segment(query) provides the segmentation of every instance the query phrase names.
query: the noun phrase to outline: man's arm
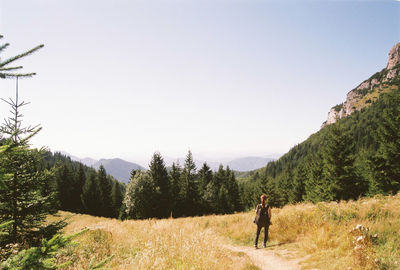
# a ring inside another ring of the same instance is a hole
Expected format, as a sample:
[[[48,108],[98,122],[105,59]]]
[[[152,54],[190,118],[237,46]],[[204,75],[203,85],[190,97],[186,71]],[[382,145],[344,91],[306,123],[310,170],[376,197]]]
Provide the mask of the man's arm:
[[[268,214],[270,221],[272,218],[272,214],[271,207],[268,207]]]

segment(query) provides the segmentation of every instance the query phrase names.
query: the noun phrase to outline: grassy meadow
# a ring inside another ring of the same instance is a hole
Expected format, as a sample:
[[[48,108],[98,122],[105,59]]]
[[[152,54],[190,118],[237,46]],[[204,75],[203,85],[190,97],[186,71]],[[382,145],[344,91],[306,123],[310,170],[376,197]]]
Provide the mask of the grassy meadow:
[[[66,249],[58,258],[59,262],[71,260],[75,263],[68,269],[78,269],[87,267],[92,257],[99,261],[113,254],[115,256],[107,266],[113,269],[257,269],[245,254],[232,252],[222,247],[227,243],[252,246],[255,225],[251,222],[255,214],[251,212],[228,215],[213,215],[209,216],[158,220],[154,219],[124,221],[60,212],[61,217],[70,216],[69,225],[64,229],[67,235],[88,227],[91,230],[75,240],[81,244]],[[301,269],[400,269],[400,194],[393,196],[378,196],[374,198],[367,198],[349,202],[287,205],[281,209],[273,209],[272,225],[270,231],[269,249],[288,250],[291,256],[304,258],[301,264]]]

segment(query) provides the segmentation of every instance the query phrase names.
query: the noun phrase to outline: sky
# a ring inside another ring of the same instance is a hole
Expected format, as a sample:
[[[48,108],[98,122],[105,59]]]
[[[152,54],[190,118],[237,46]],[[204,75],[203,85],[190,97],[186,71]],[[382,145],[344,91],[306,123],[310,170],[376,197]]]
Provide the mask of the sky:
[[[272,1],[250,0],[243,1],[203,0],[82,1],[74,0],[64,1],[42,0],[32,1],[0,0],[0,32],[4,37],[1,43],[10,42],[9,48],[0,55],[2,60],[41,44],[46,45],[40,51],[19,61],[26,72],[36,72],[37,76],[19,81],[21,99],[32,103],[23,109],[25,125],[40,124],[43,129],[32,141],[34,147],[45,146],[52,150],[62,150],[79,157],[106,158],[121,158],[146,166],[155,150],[167,157],[184,157],[190,148],[196,159],[219,161],[246,156],[278,156],[319,130],[331,107],[344,101],[347,93],[373,74],[386,66],[388,53],[392,46],[400,41],[400,1]],[[15,80],[0,80],[0,98],[14,97]],[[9,116],[7,104],[0,103],[0,119]]]

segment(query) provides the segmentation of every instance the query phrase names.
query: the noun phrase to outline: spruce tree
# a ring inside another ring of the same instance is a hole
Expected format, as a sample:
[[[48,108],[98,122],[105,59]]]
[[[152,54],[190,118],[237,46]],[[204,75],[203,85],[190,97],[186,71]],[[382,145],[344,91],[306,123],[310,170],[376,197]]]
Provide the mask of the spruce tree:
[[[150,170],[149,171],[155,185],[157,192],[155,199],[156,199],[155,206],[155,210],[157,218],[165,218],[169,216],[171,209],[170,200],[169,193],[170,195],[169,184],[168,173],[163,159],[160,153],[156,152],[153,156],[149,166]]]
[[[9,58],[3,61],[0,61],[0,78],[5,79],[5,78],[26,77],[30,77],[36,75],[36,73],[15,73],[15,71],[20,70],[24,67],[20,66],[16,66],[10,67],[9,65],[18,60],[22,58],[32,54],[40,49],[44,47],[43,43],[25,52]],[[0,45],[0,53],[1,53],[10,45],[9,43],[5,43],[5,44]],[[4,38],[2,37],[4,36],[0,35],[0,39]]]
[[[226,170],[226,174],[228,178],[228,188],[230,196],[231,210],[232,208],[231,212],[241,210],[239,188],[234,172],[227,166]]]
[[[201,198],[201,204],[202,212],[206,213],[210,213],[211,211],[210,207],[207,202],[206,194],[207,186],[212,180],[213,176],[213,174],[210,168],[207,164],[208,163],[204,163],[202,167],[198,172],[199,184],[199,190]]]
[[[213,175],[211,170],[207,163],[203,163],[203,165],[199,171],[198,170],[199,184],[200,190],[203,191],[205,190],[207,185],[212,181],[212,177]]]
[[[214,176],[211,182],[208,184],[207,189],[207,200],[210,204],[211,208],[214,213],[224,213],[226,208],[225,202],[221,201],[221,200],[225,199],[225,192],[220,192],[221,188],[226,184],[226,172],[223,167],[224,166],[220,165],[218,171],[214,173]],[[225,189],[227,192],[226,188]]]
[[[290,200],[291,194],[293,191],[293,175],[291,166],[287,166],[283,171],[278,178],[280,195],[280,201],[281,199],[280,205],[284,205],[288,203]]]
[[[274,207],[278,207],[282,206],[281,201],[282,203],[282,200],[278,185],[275,178],[264,176],[258,184],[260,186],[256,189],[256,193],[253,194],[253,199],[254,205],[259,204],[260,202],[260,197],[263,193],[267,195],[267,201],[269,205]]]
[[[79,213],[83,212],[83,206],[81,198],[82,190],[86,180],[86,175],[83,164],[79,163],[78,169],[74,178],[74,182],[73,193],[72,195],[74,199],[73,199],[75,203],[74,206],[75,211]]]
[[[349,133],[346,133],[340,122],[339,122],[327,127],[328,132],[325,138],[325,144],[322,151],[323,163],[324,163],[323,178],[324,187],[327,191],[329,200],[335,199],[336,200],[340,200],[355,199],[360,193],[357,176],[355,173],[355,169],[354,165],[355,161],[354,152],[354,144]]]
[[[325,187],[329,185],[329,182],[325,182],[326,178],[323,178],[324,163],[321,155],[317,154],[316,156],[307,161],[306,165],[307,175],[307,179],[305,182],[305,194],[303,197],[304,200],[309,201],[316,203],[317,202],[333,200],[333,194],[331,190]]]
[[[93,215],[101,215],[102,213],[101,209],[99,209],[99,206],[101,206],[101,196],[99,186],[97,182],[97,175],[95,171],[91,171],[93,172],[90,172],[88,177],[82,189],[81,200],[85,209],[86,213]]]
[[[170,175],[169,180],[170,178],[170,185],[169,183],[170,188],[171,208],[172,213],[173,217],[177,217],[183,215],[183,211],[184,199],[183,195],[181,191],[182,187],[181,176],[181,169],[178,164],[173,163],[171,168]]]
[[[101,204],[97,206],[100,207],[99,212],[101,216],[110,217],[113,215],[111,206],[112,204],[111,196],[111,192],[112,188],[110,180],[107,176],[106,170],[105,169],[103,165],[101,165],[98,172],[97,177],[100,194],[100,202]]]
[[[17,79],[16,96],[15,100],[11,99],[7,101],[3,99],[11,108],[12,116],[5,120],[5,122],[0,128],[0,132],[2,136],[9,140],[14,147],[9,151],[5,151],[0,157],[0,167],[9,177],[4,182],[6,188],[0,194],[0,222],[4,220],[8,221],[12,221],[12,226],[7,242],[22,243],[29,245],[37,243],[44,237],[50,237],[52,233],[57,231],[61,228],[55,224],[45,224],[44,222],[48,214],[55,213],[54,204],[55,191],[48,191],[46,196],[43,195],[44,186],[51,186],[46,184],[49,179],[42,167],[42,158],[44,153],[44,149],[31,149],[29,146],[30,139],[40,131],[41,127],[22,127],[22,115],[20,109],[28,103],[19,101],[18,94],[18,77]]]
[[[290,191],[289,196],[289,202],[292,203],[297,203],[302,201],[305,193],[305,183],[308,177],[304,162],[304,161],[299,164],[294,173],[293,178],[293,189]]]
[[[181,176],[184,182],[185,186],[185,203],[184,207],[185,211],[185,215],[193,216],[199,213],[199,202],[198,204],[200,198],[198,186],[198,181],[196,173],[196,168],[191,151],[188,151],[185,161],[184,167]]]
[[[218,213],[224,214],[232,212],[231,211],[231,207],[229,201],[229,193],[225,185],[222,185],[218,191]]]
[[[384,103],[383,114],[383,118],[378,127],[375,137],[379,144],[379,148],[375,155],[372,156],[371,161],[371,165],[373,172],[373,176],[371,180],[369,194],[372,195],[380,193],[383,194],[396,194],[400,189],[400,91],[398,90],[386,95],[382,100]]]
[[[112,217],[118,218],[119,216],[120,211],[123,199],[123,196],[120,184],[116,181],[113,181],[112,192],[111,191],[112,205],[113,215]]]
[[[64,163],[60,165],[60,166],[56,171],[57,187],[58,197],[60,205],[60,209],[66,211],[74,211],[74,206],[73,208],[74,202],[73,197],[71,196],[73,193],[73,175],[69,167],[66,163]]]

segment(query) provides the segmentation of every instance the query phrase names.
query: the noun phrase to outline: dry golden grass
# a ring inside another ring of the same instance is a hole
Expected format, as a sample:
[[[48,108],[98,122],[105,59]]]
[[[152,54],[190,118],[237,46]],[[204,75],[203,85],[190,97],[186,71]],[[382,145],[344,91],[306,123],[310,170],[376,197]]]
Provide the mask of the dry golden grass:
[[[252,245],[256,226],[252,222],[254,215],[252,211],[246,213],[160,220],[120,221],[113,219],[99,218],[86,215],[73,215],[65,230],[68,235],[88,226],[92,230],[76,240],[81,243],[79,246],[67,249],[58,261],[73,260],[75,264],[69,269],[76,269],[87,266],[93,256],[99,261],[112,254],[116,255],[109,265],[113,269],[256,269],[245,254],[229,252],[220,245],[230,241],[243,245]],[[270,228],[270,240],[269,244],[270,248],[290,250],[295,256],[307,258],[301,263],[303,269],[370,269],[400,269],[400,194],[396,196],[378,196],[374,198],[348,202],[288,205],[281,209],[273,209],[273,224]],[[370,229],[368,231],[350,231],[359,224]],[[357,244],[354,241],[361,236],[363,240]],[[63,217],[70,213],[61,212]],[[355,250],[356,244],[361,246]],[[375,233],[378,238],[372,238]]]
[[[302,269],[350,269],[400,269],[400,193],[396,196],[380,196],[370,199],[366,198],[354,201],[335,203],[329,203],[288,205],[281,209],[273,209],[273,224],[270,228],[270,246],[280,249],[287,249],[292,251],[299,257],[307,258],[302,264]],[[255,228],[251,221],[254,216],[252,212],[231,215],[197,218],[199,224],[204,228],[211,228],[219,234],[229,238],[239,244],[252,245]],[[369,232],[364,232],[365,237],[359,249],[355,249],[356,244],[353,242],[362,234],[350,231],[359,224],[368,228]],[[376,233],[377,239],[373,237]]]
[[[250,263],[249,258],[243,254],[235,254],[221,247],[223,243],[222,237],[217,235],[210,229],[205,229],[199,226],[195,220],[191,218],[154,220],[156,219],[137,221],[121,221],[113,219],[94,217],[87,215],[75,215],[65,212],[60,212],[61,216],[71,216],[69,224],[65,229],[65,234],[71,234],[87,227],[91,230],[75,240],[81,244],[67,249],[58,257],[58,262],[72,260],[73,264],[68,269],[75,269],[86,268],[93,256],[97,262],[113,254],[114,258],[107,266],[113,269],[259,269]]]

